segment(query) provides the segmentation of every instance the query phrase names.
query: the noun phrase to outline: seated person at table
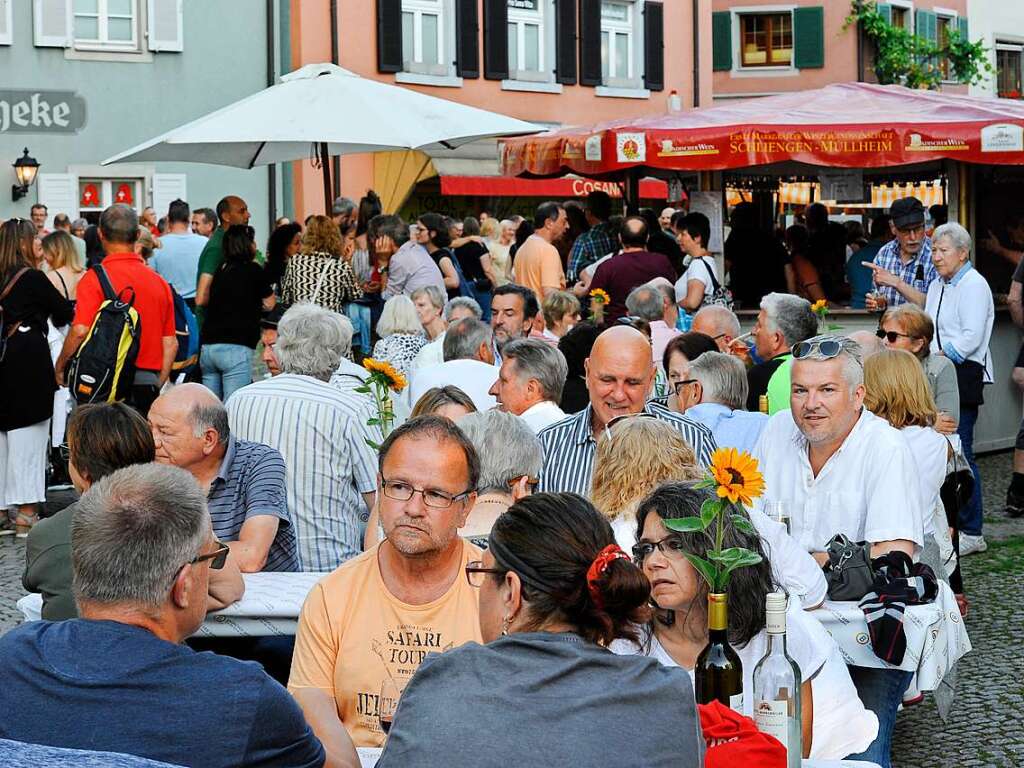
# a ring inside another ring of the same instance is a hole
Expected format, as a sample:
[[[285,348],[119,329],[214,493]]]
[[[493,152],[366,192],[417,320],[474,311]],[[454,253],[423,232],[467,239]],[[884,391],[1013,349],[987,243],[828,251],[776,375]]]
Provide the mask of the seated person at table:
[[[540,431],[538,435],[545,454],[539,489],[545,492],[569,492],[587,494],[590,488],[597,441],[613,418],[644,412],[670,425],[677,430],[692,448],[699,466],[707,466],[716,444],[710,430],[683,416],[648,402],[656,372],[649,339],[641,332],[631,327],[620,325],[604,330],[597,339],[585,363],[585,378],[590,403],[584,410]]]
[[[606,649],[617,638],[636,639],[635,624],[645,621],[651,585],[616,544],[610,525],[587,500],[572,494],[539,494],[522,499],[496,520],[482,561],[467,566],[465,576],[480,592],[480,631],[486,645],[472,643],[425,660],[403,694],[379,767],[412,766],[419,768],[483,768],[511,766],[700,766],[704,746],[690,682],[685,674],[638,655],[617,656]]]
[[[242,572],[299,571],[294,530],[287,510],[284,461],[279,451],[262,444],[240,439],[230,433],[226,409],[214,393],[200,384],[186,383],[173,388],[154,402],[148,415],[156,448],[156,461],[186,469],[207,493],[207,500],[215,537],[229,546]]]
[[[299,618],[289,688],[330,755],[343,750],[350,740],[360,747],[380,747],[385,741],[378,710],[382,684],[389,680],[403,686],[428,653],[443,651],[480,638],[477,592],[464,579],[465,564],[480,557],[480,550],[458,536],[475,502],[480,467],[475,448],[447,417],[427,416],[410,420],[391,433],[379,449],[379,512],[386,540],[324,577],[308,595]]]
[[[0,638],[0,706],[17,716],[2,719],[0,737],[52,746],[126,753],[179,765],[207,768],[280,765],[317,767],[324,765],[325,751],[308,727],[292,697],[256,666],[213,654],[197,654],[182,644],[205,620],[210,573],[224,567],[229,550],[214,537],[203,491],[187,471],[155,463],[122,468],[94,484],[79,500],[72,525],[73,587],[81,618],[60,622],[37,621],[21,625]],[[348,745],[349,765],[359,765],[353,749]]]
[[[686,553],[707,559],[708,539],[702,534],[683,534],[670,531],[663,521],[700,515],[701,504],[712,495],[687,483],[672,483],[664,485],[640,503],[636,518],[637,544],[634,548],[634,558],[652,584],[652,601],[656,607],[655,617],[644,628],[639,644],[615,643],[612,649],[623,654],[641,652],[670,667],[682,667],[691,673],[698,656],[708,642],[707,583],[685,557]],[[814,616],[801,610],[800,603],[791,596],[787,610],[786,651],[801,670],[801,699],[804,757],[840,759],[867,746],[877,733],[877,718],[861,704],[835,643]],[[734,570],[729,587],[729,640],[739,655],[744,669],[742,714],[753,715],[753,671],[767,649],[765,606],[767,593],[778,590],[763,540],[727,524],[723,547],[744,547],[763,556],[759,564]]]
[[[107,475],[126,466],[149,463],[154,460],[154,446],[148,423],[136,410],[122,403],[104,404],[79,405],[70,415],[66,429],[66,440],[69,452],[69,473],[79,495]],[[30,592],[41,593],[43,600],[41,615],[44,620],[57,621],[77,617],[78,613],[72,594],[71,541],[71,522],[77,505],[76,501],[51,517],[41,520],[29,533],[26,544],[26,565],[22,580],[24,588]]]
[[[851,540],[871,542],[874,558],[890,551],[901,551],[914,558],[923,546],[922,508],[916,465],[905,438],[898,431],[863,407],[865,392],[860,346],[846,337],[824,335],[794,345],[790,410],[773,415],[763,432],[755,452],[765,479],[765,500],[785,500],[789,508],[794,538],[822,564],[828,560],[824,550],[835,533],[845,533]],[[860,758],[887,767],[896,709],[913,673],[900,670],[851,667],[851,675],[865,705],[879,716],[879,736]]]

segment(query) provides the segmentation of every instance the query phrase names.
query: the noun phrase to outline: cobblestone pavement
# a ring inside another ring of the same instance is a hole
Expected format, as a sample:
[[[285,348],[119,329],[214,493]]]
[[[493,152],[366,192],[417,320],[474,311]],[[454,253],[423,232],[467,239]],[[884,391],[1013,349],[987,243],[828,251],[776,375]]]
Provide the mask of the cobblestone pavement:
[[[984,478],[985,530],[989,551],[965,558],[964,579],[971,606],[967,623],[974,650],[961,662],[957,701],[948,723],[942,724],[931,698],[899,714],[893,745],[893,765],[897,768],[1018,768],[1024,764],[1024,655],[1021,651],[1021,631],[1024,626],[1024,519],[1010,521],[1002,515],[1003,497],[1012,470],[1009,452],[982,457],[978,462]],[[0,634],[21,621],[15,602],[24,592],[20,584],[25,555],[23,541],[10,536],[0,537]],[[58,510],[71,501],[68,493],[47,504]]]

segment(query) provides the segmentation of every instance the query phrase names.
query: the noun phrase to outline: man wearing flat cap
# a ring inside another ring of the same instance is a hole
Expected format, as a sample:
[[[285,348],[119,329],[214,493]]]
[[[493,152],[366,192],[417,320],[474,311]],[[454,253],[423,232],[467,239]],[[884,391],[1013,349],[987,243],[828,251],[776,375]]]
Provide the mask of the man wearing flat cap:
[[[928,285],[938,276],[931,258],[932,244],[925,231],[925,209],[921,201],[914,197],[906,197],[893,202],[890,208],[891,228],[895,238],[880,249],[872,262],[864,262],[874,271],[874,281],[878,289],[873,297],[868,295],[866,302],[867,309],[879,310],[909,302],[924,307]]]

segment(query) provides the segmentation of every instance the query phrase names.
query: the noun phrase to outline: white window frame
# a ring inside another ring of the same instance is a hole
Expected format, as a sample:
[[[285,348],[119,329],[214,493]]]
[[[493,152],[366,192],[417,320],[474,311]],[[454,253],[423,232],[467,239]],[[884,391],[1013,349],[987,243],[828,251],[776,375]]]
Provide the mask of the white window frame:
[[[1016,53],[1020,55],[1020,66],[1021,70],[1018,74],[1024,86],[1024,37],[1018,41],[1009,38],[1001,36],[995,39],[993,47],[993,53],[992,94],[998,97],[999,91],[998,51],[1002,51]]]
[[[602,44],[605,33],[609,35],[608,58],[608,77],[604,76],[605,62],[602,54],[602,75],[603,85],[611,88],[642,89],[642,63],[638,54],[642,53],[643,46],[640,42],[643,36],[642,21],[642,9],[636,0],[602,0],[601,7],[602,11],[600,29]],[[618,36],[627,36],[627,71],[624,76],[614,70],[616,42]],[[607,20],[602,13],[606,3],[622,6],[626,9],[627,17],[625,21]]]
[[[799,71],[791,61],[791,65],[780,65],[749,67],[742,64],[742,16],[749,15],[766,15],[788,13],[792,16],[794,11],[798,6],[791,4],[778,5],[748,6],[731,8],[732,58],[732,68],[730,72],[731,77],[740,78],[779,77],[794,77],[799,76]],[[794,58],[796,44],[795,25],[793,30]]]
[[[132,38],[131,42],[117,41],[108,40],[108,24],[111,17],[108,8],[108,0],[97,0],[97,17],[99,40],[81,40],[76,35],[76,19],[80,16],[90,16],[94,15],[79,13],[75,7],[77,0],[69,0],[72,5],[72,18],[71,31],[73,48],[82,51],[138,52],[142,50],[141,45],[141,20],[139,0],[129,0],[132,14],[131,18]],[[124,18],[122,15],[116,18]]]
[[[892,7],[897,7],[906,11],[906,18],[908,22],[906,29],[911,35],[915,34],[915,22],[914,5],[913,0],[887,0]]]
[[[513,69],[509,66],[509,79],[520,81],[541,82],[551,82],[551,64],[553,52],[549,49],[548,30],[553,27],[554,7],[550,0],[537,0],[537,10],[529,10],[509,7],[507,12],[508,16],[508,26],[517,25],[517,40],[516,61],[521,64],[525,59],[525,26],[538,26],[538,70]]]
[[[76,197],[75,218],[81,216],[83,210],[93,213],[101,211],[115,202],[113,184],[116,180],[134,183],[135,188],[135,195],[132,209],[141,212],[146,206],[144,202],[147,189],[148,178],[139,176],[135,174],[120,174],[115,176],[83,174],[76,177]],[[100,197],[99,205],[93,208],[85,209],[80,207],[81,198],[80,194],[81,184],[90,182],[97,183],[99,187]]]
[[[403,37],[403,72],[435,76],[445,76],[451,74],[454,46],[454,16],[449,0],[402,0],[403,28],[404,32],[404,14],[413,13],[412,61],[405,61],[405,48],[406,42]],[[422,63],[423,48],[422,23],[423,15],[438,16],[438,37],[437,48],[440,62],[432,64]]]

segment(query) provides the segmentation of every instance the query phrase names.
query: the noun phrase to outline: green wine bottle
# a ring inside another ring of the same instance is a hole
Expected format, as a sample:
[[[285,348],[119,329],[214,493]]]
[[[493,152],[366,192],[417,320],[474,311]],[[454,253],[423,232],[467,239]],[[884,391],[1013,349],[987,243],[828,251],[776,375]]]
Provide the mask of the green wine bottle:
[[[698,656],[694,670],[696,700],[698,704],[705,704],[717,700],[739,713],[744,714],[743,697],[743,673],[740,658],[728,641],[727,594],[711,593],[708,597],[708,643]]]

